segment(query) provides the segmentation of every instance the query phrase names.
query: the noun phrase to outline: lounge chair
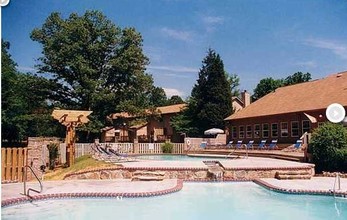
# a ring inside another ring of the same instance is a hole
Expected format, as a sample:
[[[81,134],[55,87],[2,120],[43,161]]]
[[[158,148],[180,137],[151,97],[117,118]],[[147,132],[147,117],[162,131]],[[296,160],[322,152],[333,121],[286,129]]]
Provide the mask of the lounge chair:
[[[260,144],[258,145],[258,149],[263,150],[261,149],[265,149],[266,145],[266,141],[268,140],[261,140]]]
[[[208,142],[204,141],[202,143],[201,141],[200,147],[204,149],[207,147],[207,143]]]
[[[117,152],[119,151],[114,150],[111,148],[108,149],[110,153],[114,154],[115,156],[119,157],[119,160],[134,161],[137,159],[135,158],[129,157],[128,154],[124,154]]]
[[[294,146],[294,149],[300,149],[298,148],[302,147],[303,142],[300,138],[299,140],[297,140]]]
[[[268,148],[270,150],[272,150],[279,147],[277,145],[278,140],[272,140]]]
[[[242,139],[241,141],[237,141],[237,143],[235,147],[235,149],[241,149],[242,145]]]
[[[247,149],[253,148],[251,149],[253,149],[254,140],[251,140],[247,143],[246,148]]]
[[[232,148],[233,147],[232,143],[233,145],[233,141],[229,141],[227,145],[225,146],[228,148]]]

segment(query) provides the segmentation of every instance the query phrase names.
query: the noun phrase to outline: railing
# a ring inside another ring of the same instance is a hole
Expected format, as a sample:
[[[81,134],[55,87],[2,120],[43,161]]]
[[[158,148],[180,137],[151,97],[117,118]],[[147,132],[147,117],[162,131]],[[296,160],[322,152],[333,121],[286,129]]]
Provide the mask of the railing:
[[[43,189],[43,187],[42,183],[34,171],[31,166],[27,165],[24,167],[26,168],[24,182],[24,195],[29,196],[30,196],[29,193],[31,191],[38,193],[41,193]],[[36,190],[32,188],[30,188],[27,190],[26,190],[27,174],[27,168],[29,168],[34,175],[35,177],[38,181],[40,186],[40,190]]]
[[[336,190],[340,191],[341,189],[341,184],[340,177],[339,173],[337,173],[334,181],[334,185],[333,190],[334,196],[335,198]],[[336,188],[337,186],[337,190]]]

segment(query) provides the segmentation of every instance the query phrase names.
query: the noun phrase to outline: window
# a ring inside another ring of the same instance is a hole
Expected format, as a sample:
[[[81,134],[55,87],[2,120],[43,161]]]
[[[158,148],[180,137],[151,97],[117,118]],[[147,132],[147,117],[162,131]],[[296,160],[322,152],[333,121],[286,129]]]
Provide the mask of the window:
[[[281,122],[281,137],[288,137],[288,123],[286,122]]]
[[[306,120],[302,121],[302,134],[304,134],[306,132],[310,132],[311,126],[310,125],[310,121],[309,120]]]
[[[294,137],[298,137],[299,135],[299,122],[297,121],[292,121],[291,124],[291,136]]]
[[[236,126],[232,126],[232,138],[237,138],[237,127]]]
[[[278,137],[278,124],[277,123],[273,123],[272,125],[271,123],[271,136],[274,137]]]
[[[264,138],[268,138],[269,136],[269,124],[262,124],[262,137]]]
[[[259,124],[255,124],[254,127],[254,138],[260,138],[260,125]]]
[[[239,126],[239,138],[242,139],[244,138],[244,126]]]
[[[252,138],[252,126],[251,125],[247,125],[246,128],[246,137],[248,138]]]

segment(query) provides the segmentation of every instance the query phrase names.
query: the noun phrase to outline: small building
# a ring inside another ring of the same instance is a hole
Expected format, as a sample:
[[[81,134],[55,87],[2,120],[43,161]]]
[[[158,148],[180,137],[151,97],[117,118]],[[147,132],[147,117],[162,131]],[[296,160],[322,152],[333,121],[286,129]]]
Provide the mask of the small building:
[[[244,143],[255,139],[255,143],[259,143],[263,138],[269,141],[273,139],[277,139],[279,143],[293,143],[298,139],[306,132],[310,133],[323,123],[327,121],[326,114],[326,108],[333,103],[339,103],[347,109],[347,71],[331,75],[323,79],[282,87],[254,102],[245,108],[226,118],[227,123],[228,135],[227,139],[235,141],[242,139]]]
[[[121,121],[120,125],[116,125],[115,129],[120,132],[115,133],[114,142],[132,142],[137,139],[140,142],[165,142],[166,140],[170,140],[174,142],[179,142],[183,141],[183,137],[179,134],[175,132],[170,123],[172,117],[176,115],[182,111],[186,106],[186,104],[176,104],[174,105],[165,106],[161,107],[157,107],[154,111],[146,110],[146,114],[147,120],[141,120],[141,117],[127,113],[128,112],[116,113],[113,114],[109,117],[114,121]]]

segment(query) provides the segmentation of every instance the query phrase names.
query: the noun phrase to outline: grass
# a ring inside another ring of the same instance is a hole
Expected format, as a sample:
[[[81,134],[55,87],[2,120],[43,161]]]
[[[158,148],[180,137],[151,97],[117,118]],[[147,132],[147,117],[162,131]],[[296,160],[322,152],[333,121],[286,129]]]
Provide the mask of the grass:
[[[118,166],[117,165],[104,162],[105,161],[98,161],[94,159],[89,155],[85,155],[80,157],[75,160],[75,164],[70,167],[66,168],[60,167],[62,168],[57,168],[54,170],[49,170],[45,173],[44,178],[44,180],[63,180],[63,179],[66,174],[95,168],[114,167]]]

